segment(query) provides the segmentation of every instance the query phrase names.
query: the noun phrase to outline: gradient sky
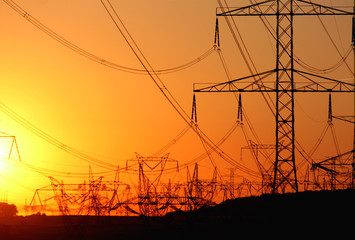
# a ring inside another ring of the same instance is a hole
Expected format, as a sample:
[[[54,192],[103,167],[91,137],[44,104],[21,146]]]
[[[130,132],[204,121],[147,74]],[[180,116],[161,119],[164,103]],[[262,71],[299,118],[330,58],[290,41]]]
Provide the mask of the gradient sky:
[[[2,56],[0,60],[0,101],[32,124],[65,144],[92,156],[115,165],[125,166],[127,159],[135,158],[135,152],[145,156],[153,154],[179,134],[186,125],[147,75],[132,74],[112,69],[87,59],[60,44],[35,27],[1,1],[0,45]],[[169,68],[183,64],[199,56],[213,46],[216,8],[219,4],[213,0],[182,0],[124,1],[112,0],[115,9],[144,54],[155,69]],[[98,0],[57,1],[47,0],[16,0],[17,4],[38,20],[61,36],[91,53],[124,66],[142,68]],[[44,141],[0,111],[0,130],[16,137],[23,163],[39,167],[71,173],[75,172],[88,173],[89,163],[76,158]],[[317,17],[295,18],[295,54],[308,64],[318,68],[326,68],[335,64],[340,58]],[[187,113],[191,112],[193,83],[228,81],[216,51],[199,63],[185,70],[160,76],[164,83]],[[211,139],[217,142],[232,126],[236,120],[237,102],[233,94],[202,94],[197,94],[197,112],[199,125]],[[312,148],[327,123],[328,94],[300,94],[296,95],[296,138],[307,152]],[[0,196],[7,196],[8,201],[21,205],[30,201],[35,189],[50,184],[47,174],[40,174],[19,164],[15,158],[11,160],[4,160],[0,167]],[[261,72],[275,68],[275,44],[259,18],[236,18],[236,22],[257,69]],[[264,144],[275,144],[275,125],[273,116],[259,93],[243,94],[243,106],[259,137]],[[220,21],[221,48],[233,80],[250,74],[223,18]],[[321,17],[342,55],[351,45],[351,17]],[[189,161],[203,153],[204,149],[198,137],[191,130],[169,150],[170,156],[182,163]],[[353,99],[351,94],[333,94],[333,115],[353,115]],[[241,129],[237,129],[221,149],[240,162],[240,148],[246,145]],[[334,122],[341,152],[351,150],[353,132],[350,124]],[[324,141],[314,156],[315,160],[336,155],[329,131]],[[352,83],[352,74],[344,65],[327,76]],[[212,176],[213,168],[209,160],[205,159],[199,163],[205,178]],[[214,156],[221,173],[227,176],[231,166]],[[352,0],[336,1],[313,1],[338,6],[352,6]],[[52,175],[58,179],[67,182],[80,182],[85,179]],[[227,1],[230,6],[246,6],[250,1]],[[244,158],[241,163],[253,168],[253,160]],[[353,56],[352,52],[346,61],[353,70]],[[94,172],[106,171],[100,167],[92,166]],[[249,177],[237,171],[235,175]]]

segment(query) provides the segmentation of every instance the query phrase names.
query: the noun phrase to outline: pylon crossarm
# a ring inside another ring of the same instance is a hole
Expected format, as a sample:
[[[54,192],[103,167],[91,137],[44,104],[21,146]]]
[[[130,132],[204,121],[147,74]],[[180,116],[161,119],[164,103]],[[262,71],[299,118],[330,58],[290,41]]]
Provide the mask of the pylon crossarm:
[[[276,1],[274,0],[267,0],[269,1],[265,1],[247,6],[243,7],[236,8],[232,10],[228,11],[224,11],[224,9],[222,8],[217,8],[217,16],[255,16],[266,15],[270,14],[271,15],[275,15],[276,11]]]
[[[277,0],[269,0],[243,7],[237,7],[232,10],[226,11],[222,8],[217,8],[217,16],[274,16],[278,14],[281,15],[291,15],[290,11],[283,11],[277,12]],[[346,9],[353,9],[352,6],[339,8],[331,7],[318,4],[302,0],[294,0],[293,3],[293,10],[292,15],[297,16],[308,15],[306,16],[313,15],[352,15],[355,13]]]
[[[297,0],[293,3],[295,4],[294,11],[294,15],[345,15],[353,15],[354,13],[350,11],[345,10],[345,9],[349,9],[347,8],[353,9],[353,7],[343,7],[342,9],[333,7],[326,6],[302,0]]]
[[[336,181],[340,183],[339,178],[338,179],[334,176],[338,176],[340,177],[340,179],[343,174],[348,175],[350,171],[351,173],[352,171],[352,177],[350,178],[353,183],[354,173],[354,164],[352,158],[354,151],[355,150],[352,150],[341,154],[324,160],[317,163],[312,163],[312,167],[311,170],[321,169],[331,174],[334,178],[332,181]]]
[[[339,120],[353,124],[355,124],[355,116],[332,116],[333,118]]]
[[[240,78],[230,81],[222,83],[215,84],[207,83],[198,83],[194,84],[194,92],[276,92],[275,84],[274,80],[269,82],[263,80],[270,76],[277,71],[275,70],[270,70],[262,73]],[[355,85],[352,83],[345,82],[338,80],[305,72],[297,70],[293,70],[299,76],[305,80],[301,81],[294,81],[294,88],[280,90],[286,92],[355,92]],[[291,71],[291,69],[287,69],[283,70],[278,70],[280,71],[287,72]],[[249,80],[254,79],[254,82]],[[318,81],[318,79],[322,81]]]
[[[355,85],[352,83],[345,82],[338,80],[326,77],[313,74],[297,70],[294,70],[294,72],[303,78],[309,81],[307,82],[295,82],[294,91],[297,92],[355,92]],[[322,82],[314,80],[317,78],[322,80]]]
[[[330,158],[324,160],[314,164],[320,165],[319,164],[325,165],[330,162],[334,160],[339,159],[347,155],[351,155],[353,152],[353,150],[346,152],[336,156],[334,156]]]
[[[243,91],[250,92],[259,92],[263,91],[265,92],[269,92],[273,91],[274,87],[274,83],[268,82],[270,83],[263,82],[264,79],[272,75],[276,71],[274,70],[268,71],[240,78],[230,81],[222,83],[215,84],[211,83],[194,83],[194,92],[245,92]],[[255,79],[252,82],[251,79]]]
[[[318,163],[314,163],[313,162],[312,167],[311,169],[315,170],[317,168],[324,170],[328,172],[336,173],[336,171],[328,168]]]

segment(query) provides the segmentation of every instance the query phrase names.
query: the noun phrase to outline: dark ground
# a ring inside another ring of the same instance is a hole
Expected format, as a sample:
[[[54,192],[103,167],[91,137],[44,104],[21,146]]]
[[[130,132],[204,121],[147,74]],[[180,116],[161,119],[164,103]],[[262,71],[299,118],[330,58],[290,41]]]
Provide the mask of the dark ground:
[[[57,216],[36,216],[0,218],[0,240],[38,240],[47,239],[51,240],[68,239],[159,239],[243,239],[247,238],[300,239],[343,238],[354,239],[355,227],[355,190],[339,190],[337,191],[303,192],[295,194],[275,195],[264,195],[256,197],[241,198],[224,202],[214,207],[208,207],[192,212],[185,212],[171,213],[164,217],[145,218],[141,217],[94,217],[72,216],[65,217]]]

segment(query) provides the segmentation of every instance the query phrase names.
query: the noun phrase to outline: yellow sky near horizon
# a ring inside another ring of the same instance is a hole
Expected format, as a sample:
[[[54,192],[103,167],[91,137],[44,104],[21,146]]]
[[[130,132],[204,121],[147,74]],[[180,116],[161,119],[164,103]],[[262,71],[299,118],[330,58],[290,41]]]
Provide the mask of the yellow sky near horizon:
[[[1,1],[0,5],[1,23],[0,29],[1,39],[0,75],[1,79],[0,102],[43,131],[61,142],[86,154],[115,165],[125,166],[127,159],[135,158],[135,151],[145,157],[153,154],[179,134],[186,125],[147,75],[132,74],[115,70],[85,58],[60,44],[35,27]],[[111,0],[116,10],[144,54],[155,69],[169,68],[183,64],[199,56],[213,46],[217,1],[211,0],[185,0],[123,1]],[[142,67],[115,27],[99,1],[87,1],[15,0],[17,4],[38,20],[61,36],[91,53],[121,65],[141,69]],[[57,171],[88,173],[89,164],[42,140],[0,110],[0,130],[16,137],[23,163]],[[320,23],[317,17],[295,17],[295,55],[316,68],[326,68],[336,63],[340,58]],[[228,81],[217,53],[215,52],[204,60],[185,70],[169,74],[161,75],[161,79],[187,113],[191,113],[193,83]],[[209,94],[201,93],[197,96],[197,110],[199,127],[215,142],[222,138],[236,121],[237,101],[233,94]],[[327,122],[328,94],[308,94],[296,93],[296,137],[306,151],[310,150],[318,139]],[[17,163],[12,165],[9,161],[17,161],[15,157],[0,165],[0,193],[7,193],[9,201],[20,205],[30,201],[35,189],[51,184],[46,174],[40,174]],[[275,69],[275,43],[259,19],[255,18],[237,18],[236,22],[256,66],[259,72]],[[274,144],[275,125],[273,116],[259,93],[243,94],[243,106],[259,137],[264,144]],[[225,22],[221,17],[219,21],[222,51],[233,79],[250,75]],[[345,53],[351,45],[351,16],[339,17],[321,17],[341,53]],[[199,138],[191,130],[168,151],[171,157],[184,164],[204,153],[204,148]],[[237,128],[221,149],[240,162],[240,148],[247,145],[241,130]],[[332,94],[334,115],[353,115],[353,94]],[[352,147],[353,127],[338,121],[334,123],[341,151],[347,151]],[[313,158],[319,159],[336,154],[330,132]],[[337,71],[332,72],[327,76],[353,83],[352,74],[342,65]],[[212,176],[213,168],[208,158],[201,162],[203,178]],[[223,174],[228,176],[230,165],[213,155]],[[354,3],[350,0],[335,1],[319,1],[329,5],[350,6]],[[228,1],[230,6],[246,6],[250,1]],[[68,182],[81,182],[84,178],[57,177]],[[255,167],[250,159],[243,159],[242,163],[251,168]],[[353,53],[345,60],[353,70]],[[93,172],[100,172],[106,170],[92,164]],[[237,175],[248,177],[241,171]]]

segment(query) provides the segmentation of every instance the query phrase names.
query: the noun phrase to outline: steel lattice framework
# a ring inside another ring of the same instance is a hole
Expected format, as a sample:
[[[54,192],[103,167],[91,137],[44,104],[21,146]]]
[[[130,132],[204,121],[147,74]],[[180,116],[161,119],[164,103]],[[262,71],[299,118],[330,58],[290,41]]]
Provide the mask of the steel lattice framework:
[[[194,93],[201,92],[276,92],[276,111],[275,115],[276,123],[276,154],[274,166],[273,183],[273,193],[284,192],[297,192],[298,188],[295,158],[295,125],[294,102],[294,93],[299,92],[355,92],[354,84],[343,82],[338,80],[316,75],[295,69],[294,62],[294,16],[317,15],[354,15],[354,12],[336,8],[321,5],[301,0],[269,0],[247,6],[233,9],[228,11],[221,9],[217,9],[217,17],[247,16],[276,16],[276,68],[272,70],[222,83],[205,85],[195,84],[194,89]],[[275,76],[275,81],[269,82],[264,81],[268,76]],[[305,80],[301,82],[295,82],[296,77]]]

